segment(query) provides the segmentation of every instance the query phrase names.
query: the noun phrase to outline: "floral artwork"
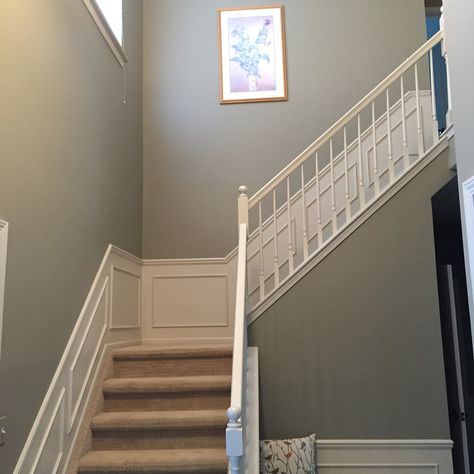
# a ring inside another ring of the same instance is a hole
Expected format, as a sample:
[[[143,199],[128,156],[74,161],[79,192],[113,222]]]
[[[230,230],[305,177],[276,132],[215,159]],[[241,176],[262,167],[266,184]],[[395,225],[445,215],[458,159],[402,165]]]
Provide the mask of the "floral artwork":
[[[281,440],[265,440],[260,442],[260,473],[267,474],[267,473],[276,474],[315,474],[316,468],[315,444],[316,439],[315,434],[304,438],[300,438]]]
[[[287,96],[286,90],[283,17],[283,7],[256,8],[225,10],[219,10],[220,49],[221,103],[281,100],[286,100]]]

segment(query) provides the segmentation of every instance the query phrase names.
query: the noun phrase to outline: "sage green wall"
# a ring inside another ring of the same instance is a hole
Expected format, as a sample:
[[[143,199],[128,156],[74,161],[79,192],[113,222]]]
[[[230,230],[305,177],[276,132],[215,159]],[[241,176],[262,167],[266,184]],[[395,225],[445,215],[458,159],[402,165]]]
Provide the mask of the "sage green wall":
[[[7,443],[0,447],[0,473],[11,473],[32,425],[108,244],[113,243],[137,255],[141,255],[142,194],[142,1],[128,0],[124,1],[126,47],[131,62],[126,71],[127,103],[123,104],[123,73],[81,0],[2,0],[0,14],[0,218],[10,222],[2,351],[0,366],[0,416],[8,415]]]
[[[144,0],[144,257],[222,257],[236,245],[236,200],[238,186],[245,183],[253,194],[426,40],[423,0],[277,0],[285,5],[287,46],[289,102],[230,105],[218,105],[218,80],[217,8],[261,4],[261,0]]]
[[[431,196],[453,176],[448,168],[446,152],[431,164],[250,326],[248,344],[259,347],[261,431],[265,439],[298,436],[315,432],[322,438],[348,439],[361,438],[449,438],[449,431],[438,303],[431,205]]]

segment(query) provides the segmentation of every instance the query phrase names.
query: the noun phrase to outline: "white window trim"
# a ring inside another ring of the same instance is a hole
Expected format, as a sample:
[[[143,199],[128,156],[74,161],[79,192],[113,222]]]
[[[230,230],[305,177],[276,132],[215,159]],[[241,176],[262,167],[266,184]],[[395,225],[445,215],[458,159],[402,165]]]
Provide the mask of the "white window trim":
[[[4,221],[0,220],[0,357],[1,359],[2,336],[3,316],[4,300],[5,278],[6,271],[7,249],[8,223]]]
[[[128,58],[122,46],[117,39],[97,3],[93,0],[82,0],[91,15],[104,38],[122,68],[128,63]]]
[[[466,242],[465,247],[465,251],[467,251],[467,256],[466,260],[468,265],[467,274],[468,286],[470,283],[473,294],[474,294],[474,176],[463,182],[463,201],[465,221],[465,238]],[[474,327],[473,325],[472,330],[474,337]],[[471,313],[471,319],[473,314]]]

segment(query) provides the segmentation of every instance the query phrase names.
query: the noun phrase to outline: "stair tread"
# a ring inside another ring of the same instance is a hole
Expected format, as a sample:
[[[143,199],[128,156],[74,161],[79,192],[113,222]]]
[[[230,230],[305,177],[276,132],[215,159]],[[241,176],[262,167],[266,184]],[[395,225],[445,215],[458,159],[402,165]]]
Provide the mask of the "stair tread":
[[[228,345],[204,346],[173,346],[165,347],[163,346],[143,345],[133,346],[117,349],[113,351],[113,356],[114,360],[130,360],[153,359],[165,359],[170,358],[174,359],[185,358],[200,358],[223,357],[227,358],[232,356],[232,347]]]
[[[196,376],[162,377],[137,377],[127,378],[123,377],[111,378],[104,381],[103,386],[103,394],[149,393],[191,392],[216,391],[228,391],[231,387],[231,375],[198,375]]]
[[[124,412],[102,412],[93,417],[91,424],[92,431],[118,430],[143,430],[166,429],[177,429],[188,428],[192,429],[203,428],[216,428],[221,427],[224,429],[227,423],[226,410],[171,410],[169,411],[146,411]]]
[[[78,472],[85,472],[89,471],[98,472],[132,472],[137,471],[143,473],[148,472],[152,473],[170,471],[186,472],[213,471],[227,471],[227,461],[225,450],[221,449],[164,449],[162,450],[132,450],[110,451],[90,451],[83,456],[80,461]]]

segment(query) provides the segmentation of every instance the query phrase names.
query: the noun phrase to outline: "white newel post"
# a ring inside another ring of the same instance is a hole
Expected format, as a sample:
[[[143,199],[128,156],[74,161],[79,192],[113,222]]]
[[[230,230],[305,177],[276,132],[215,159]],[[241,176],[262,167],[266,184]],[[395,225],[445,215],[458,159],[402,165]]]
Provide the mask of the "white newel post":
[[[229,421],[226,430],[226,449],[229,460],[229,469],[231,474],[237,474],[241,472],[241,462],[243,455],[243,431],[241,421],[241,410],[236,407],[231,407],[227,410],[227,414]]]
[[[249,216],[248,218],[248,203],[247,186],[239,186],[238,209],[238,224],[246,224],[248,229]]]
[[[448,110],[446,116],[446,128],[453,124],[452,111],[452,101],[450,81],[450,75],[448,57],[446,45],[445,25],[444,14],[444,6],[441,7],[440,25],[440,29],[443,33],[443,40],[441,44],[442,54],[445,60],[446,68],[447,84],[447,88]]]

